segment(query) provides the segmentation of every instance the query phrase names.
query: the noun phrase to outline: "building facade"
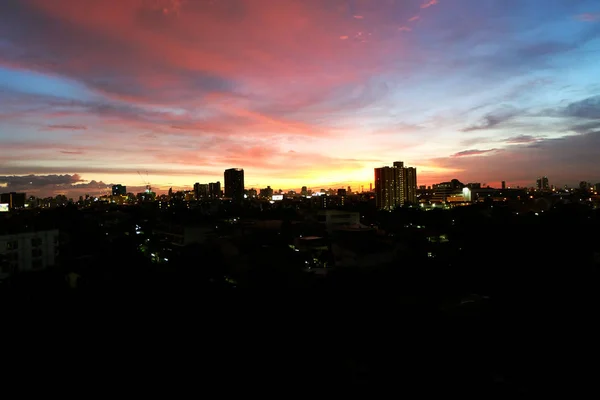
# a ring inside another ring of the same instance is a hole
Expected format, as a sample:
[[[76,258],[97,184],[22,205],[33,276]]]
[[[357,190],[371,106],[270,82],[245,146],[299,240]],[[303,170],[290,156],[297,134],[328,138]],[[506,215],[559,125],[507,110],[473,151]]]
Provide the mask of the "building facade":
[[[398,161],[393,163],[393,167],[383,167],[375,169],[375,185],[376,205],[378,209],[390,210],[408,203],[417,204],[417,175],[416,168],[412,167],[405,167],[403,162]]]
[[[0,278],[3,279],[20,272],[24,272],[42,270],[55,265],[55,261],[58,254],[59,244],[59,230],[42,231],[19,233],[0,236]]]

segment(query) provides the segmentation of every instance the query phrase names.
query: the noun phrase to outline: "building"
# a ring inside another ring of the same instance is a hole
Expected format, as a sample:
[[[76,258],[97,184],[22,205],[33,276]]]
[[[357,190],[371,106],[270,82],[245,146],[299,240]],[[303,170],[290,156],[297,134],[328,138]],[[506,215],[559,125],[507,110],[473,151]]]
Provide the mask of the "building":
[[[221,196],[221,186],[220,181],[216,181],[218,182],[208,183],[209,189],[209,198],[214,199],[220,198]]]
[[[360,214],[357,212],[351,212],[336,210],[328,209],[330,210],[322,210],[318,211],[317,216],[317,222],[325,225],[327,230],[332,231],[337,229],[341,229],[349,227],[360,227]]]
[[[259,194],[259,198],[269,200],[271,200],[273,195],[273,189],[269,186],[267,186],[267,188],[260,189]]]
[[[550,190],[549,181],[548,182],[548,177],[544,176],[539,178],[538,178],[536,182],[536,189],[540,191],[543,191]]]
[[[225,197],[232,200],[232,202],[237,203],[241,203],[244,198],[244,170],[239,168],[231,168],[224,171],[225,191]]]
[[[413,204],[417,204],[417,175],[416,168],[412,167],[405,167],[403,162],[398,161],[393,163],[393,167],[383,167],[375,169],[375,186],[376,204],[377,208],[385,210],[390,210],[408,203]]]
[[[385,166],[387,167],[375,168],[375,189],[376,205],[377,209],[390,210],[402,205],[403,194],[401,191],[403,187],[402,182],[402,168],[398,168],[397,166],[391,167]]]
[[[0,203],[7,204],[10,210],[24,208],[26,200],[26,193],[19,193],[11,192],[9,193],[5,193],[0,195]]]
[[[210,185],[206,184],[195,183],[194,186],[194,195],[196,200],[205,199],[209,198],[209,186]]]
[[[452,180],[447,182],[443,182],[436,184],[432,186],[433,193],[431,201],[435,203],[445,203],[449,201],[449,199],[454,198],[449,202],[453,202],[460,201],[456,198],[463,195],[463,189],[468,186],[464,184],[457,179]],[[475,190],[470,188],[469,188],[469,190]]]
[[[502,190],[506,190],[506,183],[507,182],[503,181],[502,180],[501,185]]]
[[[404,203],[417,204],[417,175],[416,168],[412,167],[404,168],[403,179],[404,177],[403,183]]]
[[[301,194],[302,196],[306,196],[308,195],[308,191],[306,186],[303,186],[301,189]]]
[[[127,192],[126,186],[124,186],[120,184],[117,184],[112,186],[112,195],[115,196],[124,196],[128,193]]]
[[[0,236],[0,280],[20,272],[35,271],[42,270],[55,265],[55,261],[58,254],[59,240],[59,234],[58,230],[49,230],[45,231],[40,231],[9,234]]]

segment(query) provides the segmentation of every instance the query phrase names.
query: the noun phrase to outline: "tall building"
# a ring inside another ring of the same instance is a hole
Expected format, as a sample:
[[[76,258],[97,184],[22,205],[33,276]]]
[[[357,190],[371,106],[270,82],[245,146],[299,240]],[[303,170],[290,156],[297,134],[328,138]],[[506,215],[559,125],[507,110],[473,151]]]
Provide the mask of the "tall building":
[[[225,191],[225,197],[230,199],[236,203],[242,203],[244,196],[244,170],[239,168],[231,168],[224,171]]]
[[[415,167],[407,167],[403,169],[403,187],[404,203],[409,203],[415,205],[417,204],[417,172]]]
[[[209,186],[210,185],[206,184],[195,183],[194,186],[194,196],[196,200],[205,199],[209,198]]]
[[[547,176],[543,176],[543,177],[538,178],[536,182],[536,189],[542,191],[551,189],[550,188],[548,178]]]
[[[302,186],[301,190],[301,194],[302,196],[306,196],[308,195],[308,191],[306,186]]]
[[[112,186],[112,195],[115,196],[125,196],[127,192],[126,188],[127,187],[120,184],[117,184]]]
[[[507,182],[503,181],[502,180],[501,185],[502,190],[505,190],[506,188],[506,183]]]
[[[402,168],[385,166],[387,167],[376,168],[374,169],[376,206],[378,209],[391,210],[398,206],[402,205],[403,192],[401,192],[402,184]]]
[[[221,196],[221,186],[220,181],[216,181],[218,182],[213,182],[208,184],[209,198],[213,199],[220,198]]]
[[[376,204],[377,208],[385,210],[390,210],[408,203],[417,204],[417,175],[416,168],[412,167],[405,167],[403,162],[398,161],[393,163],[393,167],[383,167],[375,169],[375,186]]]
[[[26,195],[25,193],[19,193],[11,192],[9,193],[5,193],[0,195],[0,203],[8,204],[9,209],[17,209],[25,207]]]

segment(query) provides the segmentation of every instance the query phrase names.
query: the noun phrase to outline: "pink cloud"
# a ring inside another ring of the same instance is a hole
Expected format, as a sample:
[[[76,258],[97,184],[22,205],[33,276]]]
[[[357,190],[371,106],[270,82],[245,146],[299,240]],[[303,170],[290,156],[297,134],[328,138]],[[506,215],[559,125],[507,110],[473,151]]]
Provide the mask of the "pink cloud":
[[[412,28],[405,26],[403,26],[398,28],[398,31],[405,31],[407,32],[412,31]]]
[[[600,21],[600,13],[584,13],[576,16],[575,18],[581,21],[590,22]]]
[[[422,8],[422,9],[430,7],[439,3],[439,1],[437,0],[430,0],[425,3],[424,3],[419,7]]]
[[[412,17],[407,21],[412,22],[416,21],[420,19],[420,16],[417,15]]]

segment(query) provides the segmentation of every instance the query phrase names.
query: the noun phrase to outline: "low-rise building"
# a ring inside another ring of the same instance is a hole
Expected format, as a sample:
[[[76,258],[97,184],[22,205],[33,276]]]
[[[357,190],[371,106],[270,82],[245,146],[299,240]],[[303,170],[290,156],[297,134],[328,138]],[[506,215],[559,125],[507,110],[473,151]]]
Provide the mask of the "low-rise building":
[[[334,210],[330,209],[328,210],[320,210],[317,214],[317,222],[325,225],[328,231],[332,231],[340,228],[352,226],[360,226],[360,214],[357,212],[344,211],[340,210]]]
[[[8,234],[0,236],[0,279],[5,279],[14,274],[22,272],[42,270],[55,265],[59,246],[59,230],[47,230],[45,231],[38,231]]]

